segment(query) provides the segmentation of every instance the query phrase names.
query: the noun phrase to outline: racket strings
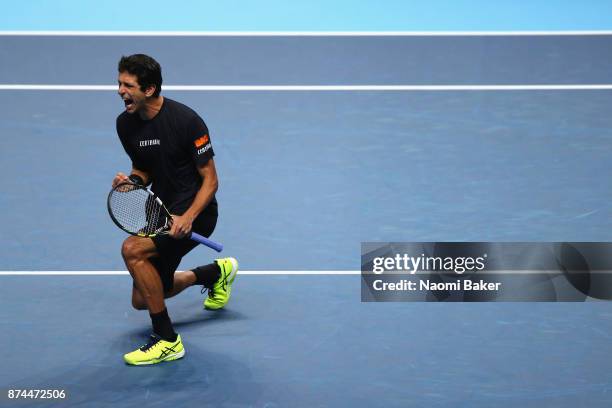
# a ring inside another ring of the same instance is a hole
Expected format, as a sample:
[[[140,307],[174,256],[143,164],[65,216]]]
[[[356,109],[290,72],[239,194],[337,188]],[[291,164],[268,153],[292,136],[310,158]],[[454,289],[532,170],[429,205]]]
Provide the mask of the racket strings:
[[[157,233],[166,226],[166,220],[165,213],[162,206],[147,190],[135,185],[128,184],[119,187],[113,191],[109,200],[109,207],[113,216],[120,225],[128,232],[143,235],[153,235]]]

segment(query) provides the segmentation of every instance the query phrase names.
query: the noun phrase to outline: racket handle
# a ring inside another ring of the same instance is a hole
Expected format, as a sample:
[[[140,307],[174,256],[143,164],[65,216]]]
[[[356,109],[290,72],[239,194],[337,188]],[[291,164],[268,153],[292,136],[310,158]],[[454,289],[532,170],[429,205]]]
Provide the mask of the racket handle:
[[[195,241],[207,246],[212,249],[220,253],[223,249],[223,245],[219,243],[217,243],[201,235],[194,232],[192,232],[190,238]]]

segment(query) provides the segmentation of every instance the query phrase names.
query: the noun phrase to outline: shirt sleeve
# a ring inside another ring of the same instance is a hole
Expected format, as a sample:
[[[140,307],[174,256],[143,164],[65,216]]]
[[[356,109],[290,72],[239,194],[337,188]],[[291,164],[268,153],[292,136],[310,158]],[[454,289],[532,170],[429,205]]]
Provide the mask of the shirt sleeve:
[[[200,167],[207,163],[214,155],[214,153],[208,129],[203,120],[196,114],[191,120],[187,130],[189,138],[190,147],[194,161],[198,167]]]
[[[121,122],[119,117],[117,118],[116,125],[116,130],[122,145],[125,151],[129,157],[132,163],[132,167],[144,171],[148,171],[146,167],[141,163],[140,163],[134,150],[130,145],[128,141],[129,133]]]

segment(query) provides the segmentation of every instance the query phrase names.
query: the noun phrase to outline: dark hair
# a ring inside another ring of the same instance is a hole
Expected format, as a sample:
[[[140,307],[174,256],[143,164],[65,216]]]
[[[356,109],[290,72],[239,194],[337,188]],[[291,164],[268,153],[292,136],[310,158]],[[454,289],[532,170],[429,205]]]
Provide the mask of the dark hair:
[[[121,73],[126,72],[137,77],[140,88],[143,93],[149,86],[155,86],[156,89],[153,96],[158,97],[161,91],[162,80],[161,67],[157,61],[151,57],[144,54],[136,54],[128,56],[122,56],[118,64],[118,71]]]

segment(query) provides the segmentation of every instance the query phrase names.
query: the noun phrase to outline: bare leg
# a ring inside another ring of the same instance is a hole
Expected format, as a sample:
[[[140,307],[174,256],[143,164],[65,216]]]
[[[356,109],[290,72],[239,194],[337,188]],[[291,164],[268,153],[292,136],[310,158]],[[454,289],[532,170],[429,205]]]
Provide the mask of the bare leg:
[[[188,270],[183,272],[178,272],[174,274],[173,288],[171,291],[164,293],[164,298],[170,298],[178,294],[188,287],[194,285],[196,281],[196,276],[192,271]],[[132,304],[135,309],[139,310],[143,310],[147,309],[147,304],[144,299],[138,288],[134,286],[132,294]]]
[[[188,287],[194,285],[196,281],[196,275],[190,270],[182,272],[178,272],[174,274],[173,289],[169,292],[166,293],[166,298],[170,298],[178,294]]]
[[[132,299],[135,308],[134,297],[136,290],[151,314],[162,312],[165,308],[164,295],[162,283],[157,271],[148,258],[157,255],[156,248],[152,240],[135,237],[128,237],[124,242],[122,248],[122,254],[126,265],[133,278],[135,288]],[[138,303],[140,309],[143,305]]]

